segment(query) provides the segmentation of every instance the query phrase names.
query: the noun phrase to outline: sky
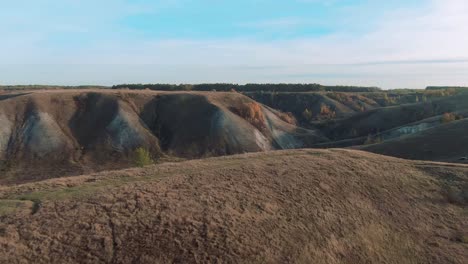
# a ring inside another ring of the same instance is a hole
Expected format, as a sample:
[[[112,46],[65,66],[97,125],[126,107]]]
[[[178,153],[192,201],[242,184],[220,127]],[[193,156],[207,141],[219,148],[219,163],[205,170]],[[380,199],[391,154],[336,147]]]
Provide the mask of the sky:
[[[429,85],[468,86],[468,0],[235,0],[59,0],[0,0],[0,84],[110,85],[124,83],[319,83],[329,85],[358,85],[388,88],[424,88]]]

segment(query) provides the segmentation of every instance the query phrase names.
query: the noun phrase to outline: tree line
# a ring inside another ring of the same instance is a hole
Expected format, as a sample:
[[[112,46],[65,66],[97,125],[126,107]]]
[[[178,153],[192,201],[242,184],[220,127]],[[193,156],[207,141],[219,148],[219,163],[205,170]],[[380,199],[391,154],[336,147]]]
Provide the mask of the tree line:
[[[318,84],[244,84],[246,85],[223,83],[216,83],[214,84],[126,84],[114,85],[112,89],[122,89],[141,90],[146,89],[168,91],[227,91],[250,92],[257,92],[261,91],[268,92],[318,92],[322,91],[327,92],[377,92],[382,90],[377,87],[342,86],[326,86]]]
[[[468,87],[458,86],[430,86],[426,87],[426,90],[432,91],[443,90],[450,90],[450,89],[459,91],[460,90],[468,90]]]

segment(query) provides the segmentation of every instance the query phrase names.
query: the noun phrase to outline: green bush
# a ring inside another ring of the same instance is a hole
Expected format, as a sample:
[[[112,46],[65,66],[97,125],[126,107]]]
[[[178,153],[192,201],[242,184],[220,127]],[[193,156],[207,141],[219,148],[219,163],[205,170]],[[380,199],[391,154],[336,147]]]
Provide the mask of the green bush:
[[[310,122],[312,120],[313,116],[312,112],[308,109],[306,108],[302,114],[302,116],[306,121]]]
[[[153,164],[153,160],[150,153],[147,149],[140,147],[136,149],[134,153],[134,161],[136,166],[141,167],[142,167]]]

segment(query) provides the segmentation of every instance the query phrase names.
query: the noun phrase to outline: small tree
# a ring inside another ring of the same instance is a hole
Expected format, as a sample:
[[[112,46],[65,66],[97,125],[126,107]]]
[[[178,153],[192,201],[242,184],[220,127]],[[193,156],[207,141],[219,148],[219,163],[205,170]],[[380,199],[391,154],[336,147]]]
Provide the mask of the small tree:
[[[135,165],[139,167],[143,167],[148,165],[153,164],[153,160],[152,160],[150,152],[146,149],[142,147],[140,147],[136,149],[134,153],[134,159]]]
[[[303,111],[302,115],[305,120],[309,122],[312,120],[313,116],[312,112],[308,109],[307,108]]]
[[[386,105],[389,104],[390,101],[387,93],[384,93],[383,96],[383,100]]]
[[[320,113],[320,117],[326,118],[327,119],[331,119],[336,117],[336,112],[331,109],[330,106],[329,106],[325,104],[321,104]]]

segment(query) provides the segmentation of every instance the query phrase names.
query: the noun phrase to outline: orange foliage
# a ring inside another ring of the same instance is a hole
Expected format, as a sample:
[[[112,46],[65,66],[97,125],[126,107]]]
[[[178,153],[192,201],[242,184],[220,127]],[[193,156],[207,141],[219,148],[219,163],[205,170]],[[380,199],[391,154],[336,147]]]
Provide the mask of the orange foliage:
[[[240,107],[231,109],[232,111],[238,115],[246,120],[254,126],[260,130],[265,128],[265,119],[261,107],[258,103],[252,102],[249,103],[243,104]]]
[[[463,119],[463,116],[452,113],[444,113],[441,119],[441,122],[444,123],[449,123],[458,120]]]
[[[331,119],[336,117],[336,112],[332,110],[331,109],[328,105],[322,104],[320,110],[320,116],[323,118]]]

